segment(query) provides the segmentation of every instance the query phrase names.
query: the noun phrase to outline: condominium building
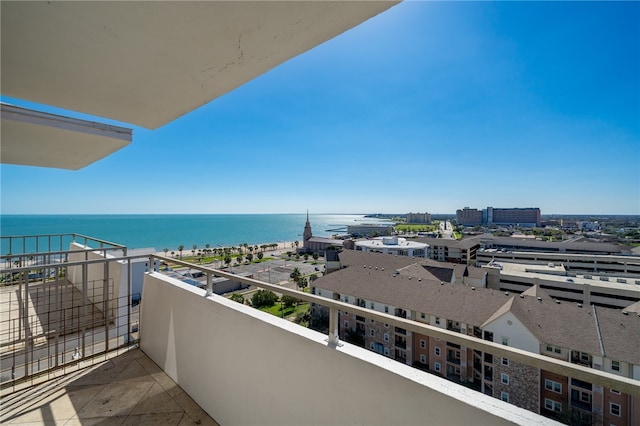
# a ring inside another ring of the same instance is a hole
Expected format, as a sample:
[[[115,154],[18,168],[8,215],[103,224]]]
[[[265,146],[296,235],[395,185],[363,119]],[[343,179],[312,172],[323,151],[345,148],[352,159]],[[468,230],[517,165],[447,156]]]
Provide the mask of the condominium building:
[[[427,265],[419,262],[400,268],[389,269],[394,261],[381,258],[386,255],[354,257],[349,251],[339,255],[347,255],[348,266],[314,281],[313,292],[317,295],[375,311],[513,347],[530,352],[568,361],[633,379],[640,385],[640,354],[637,344],[640,339],[640,304],[630,305],[625,311],[554,300],[537,285],[519,294],[440,280],[425,276]],[[369,318],[363,312],[353,313],[346,308],[339,313],[340,334],[342,338],[398,361],[465,384],[476,390],[554,419],[577,424],[638,424],[640,420],[640,398],[619,392],[615,387],[596,386],[571,376],[553,373],[484,351],[470,349],[458,343],[428,336]],[[314,315],[323,315],[322,307],[314,307]]]
[[[471,209],[466,206],[464,209],[456,211],[457,219],[458,224],[466,226],[473,226],[482,224],[491,225],[509,225],[532,226],[540,226],[541,220],[540,208],[500,208],[488,207],[482,210]]]
[[[406,214],[406,223],[409,224],[427,224],[431,223],[431,215],[428,213],[411,213],[411,212]]]

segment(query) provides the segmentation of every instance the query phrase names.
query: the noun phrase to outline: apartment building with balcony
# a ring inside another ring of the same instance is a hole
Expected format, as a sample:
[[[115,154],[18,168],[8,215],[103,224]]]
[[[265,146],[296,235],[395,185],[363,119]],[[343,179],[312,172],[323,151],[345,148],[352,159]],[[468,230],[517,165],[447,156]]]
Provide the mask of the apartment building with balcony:
[[[476,254],[481,246],[481,236],[475,236],[460,240],[439,238],[432,238],[420,237],[413,240],[428,245],[427,256],[431,259],[443,262],[463,263],[476,266]]]
[[[359,265],[351,255],[348,266],[315,281],[313,291],[317,295],[367,309],[490,341],[525,351],[571,362],[630,378],[640,385],[640,362],[637,344],[640,338],[640,316],[630,308],[625,311],[557,301],[536,286],[520,294],[446,282],[420,275],[417,269],[388,269],[390,264],[363,257]],[[355,313],[346,308],[339,315],[340,335],[348,339],[355,333],[359,338],[354,343],[407,365],[426,370],[520,407],[566,423],[587,424],[636,424],[639,420],[640,400],[613,387],[599,386],[569,375],[522,363],[505,356],[470,348],[457,342],[426,335],[371,318],[361,312]],[[322,308],[317,307],[315,312],[322,316]]]

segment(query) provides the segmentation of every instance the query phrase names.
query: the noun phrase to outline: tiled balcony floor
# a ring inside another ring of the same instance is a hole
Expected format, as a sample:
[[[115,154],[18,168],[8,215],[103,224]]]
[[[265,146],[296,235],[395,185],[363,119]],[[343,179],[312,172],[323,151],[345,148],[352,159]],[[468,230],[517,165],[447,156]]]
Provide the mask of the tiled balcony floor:
[[[215,421],[206,413],[171,379],[139,349],[135,349],[93,366],[3,397],[0,410],[0,424],[58,425],[218,425]]]

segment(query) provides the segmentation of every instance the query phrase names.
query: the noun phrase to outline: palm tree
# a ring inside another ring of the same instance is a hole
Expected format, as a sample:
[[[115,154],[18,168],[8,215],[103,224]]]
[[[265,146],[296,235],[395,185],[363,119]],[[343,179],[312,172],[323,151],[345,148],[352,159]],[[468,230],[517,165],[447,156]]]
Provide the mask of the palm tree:
[[[197,249],[197,245],[195,244],[193,244],[192,249],[192,255],[195,256],[195,253]]]
[[[184,245],[180,245],[178,248],[178,250],[180,253],[180,259],[182,259],[182,253],[184,249]]]
[[[231,256],[227,254],[227,256],[226,254],[224,258],[224,262],[228,267],[231,262],[232,261]]]
[[[298,267],[294,267],[294,268],[291,274],[290,275],[290,279],[291,277],[296,284],[297,284],[302,277],[302,275],[299,268]]]
[[[259,252],[258,251],[257,256],[260,261],[262,259],[264,255],[263,252]]]
[[[166,257],[168,252],[168,248],[164,248],[163,250],[165,254],[165,258]]]
[[[171,251],[172,258],[173,257],[175,257],[175,251]]]

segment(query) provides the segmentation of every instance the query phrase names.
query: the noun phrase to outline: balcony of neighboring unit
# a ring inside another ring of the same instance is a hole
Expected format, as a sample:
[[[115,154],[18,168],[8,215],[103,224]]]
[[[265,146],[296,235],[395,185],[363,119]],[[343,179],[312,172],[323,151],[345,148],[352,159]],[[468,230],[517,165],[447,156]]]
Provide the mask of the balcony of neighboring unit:
[[[458,365],[460,365],[461,361],[460,360],[460,353],[461,352],[457,351],[448,350],[446,360],[447,358],[447,362],[452,363]]]
[[[66,364],[49,370],[58,383],[73,383],[77,372],[97,360],[104,362],[114,349],[123,350],[139,344],[140,350],[150,361],[138,362],[114,375],[123,381],[102,388],[92,408],[104,410],[97,402],[109,402],[108,408],[118,421],[140,422],[140,418],[126,417],[136,410],[149,411],[149,404],[135,401],[127,395],[147,395],[166,408],[173,401],[195,407],[191,421],[214,425],[212,417],[221,424],[422,424],[427,417],[432,424],[553,424],[549,419],[402,363],[390,362],[390,358],[340,340],[338,336],[340,311],[368,316],[379,322],[482,351],[493,350],[495,354],[524,363],[528,362],[552,372],[567,371],[570,375],[629,393],[635,389],[628,378],[610,377],[599,371],[583,371],[574,365],[401,318],[396,318],[329,298],[325,298],[240,276],[232,277],[249,286],[267,289],[327,308],[329,336],[212,293],[213,277],[231,277],[229,273],[172,259],[150,255],[142,265],[151,265],[152,270],[143,274],[144,282],[140,307],[140,333],[131,316],[130,291],[126,290],[122,332],[99,325],[96,332],[53,338],[45,352],[52,352],[59,343],[67,351]],[[13,334],[21,335],[26,351],[12,355],[16,376],[2,373],[2,397],[28,388],[47,371],[37,369],[37,361],[43,362],[34,349],[42,337],[34,334],[35,319],[27,317]],[[126,271],[133,266],[133,259],[104,256],[100,251],[75,253],[89,260],[70,260],[63,268],[57,263],[38,265],[40,269],[65,268],[65,273],[80,278],[80,288],[86,290],[90,282],[100,280],[103,284],[118,281],[111,267]],[[203,289],[184,282],[155,268],[163,260],[201,271],[207,277],[207,286]],[[30,416],[43,415],[39,420],[53,419],[50,399],[31,400],[24,414]],[[3,276],[22,276],[24,288],[30,266],[12,267],[0,271]],[[106,376],[123,365],[116,356],[105,371],[91,370]],[[161,411],[146,419],[151,422],[172,420]],[[99,358],[92,352],[100,340],[106,345]],[[399,348],[392,352],[396,359],[405,360],[407,352]],[[0,420],[4,423],[18,418],[2,410]],[[77,402],[76,407],[80,421],[88,415]],[[453,367],[443,371],[459,378],[460,370]],[[482,392],[491,394],[493,388],[485,381]],[[72,397],[83,381],[68,389]],[[313,384],[301,392],[297,382]],[[485,366],[484,377],[492,376],[492,369]],[[46,318],[47,303],[38,307]],[[344,389],[348,390],[349,404],[344,404]],[[19,291],[6,285],[4,291]],[[118,344],[108,344],[111,335]]]
[[[590,367],[591,367],[592,360],[590,355],[586,353],[584,353],[577,351],[571,351],[571,362],[574,363],[584,365]]]
[[[399,327],[395,327],[395,333],[403,335],[406,335],[407,333],[408,332],[404,329]]]
[[[591,412],[592,410],[592,404],[589,402],[582,401],[578,399],[571,399],[570,403],[571,407],[579,409],[587,412]]]
[[[461,327],[459,322],[451,321],[452,320],[447,320],[447,330],[453,331],[458,333],[461,331]]]
[[[493,368],[491,367],[485,366],[484,371],[484,380],[487,381],[492,382],[493,372]]]
[[[366,318],[358,315],[356,315],[356,321],[361,322],[366,322]]]
[[[592,391],[593,386],[592,384],[578,379],[572,378],[571,379],[571,386],[573,387],[577,387],[590,391]]]
[[[403,318],[407,318],[407,311],[403,309],[396,308],[394,314],[397,317]]]
[[[407,345],[406,340],[405,338],[400,338],[396,337],[395,342],[395,347],[403,349],[406,349]]]

